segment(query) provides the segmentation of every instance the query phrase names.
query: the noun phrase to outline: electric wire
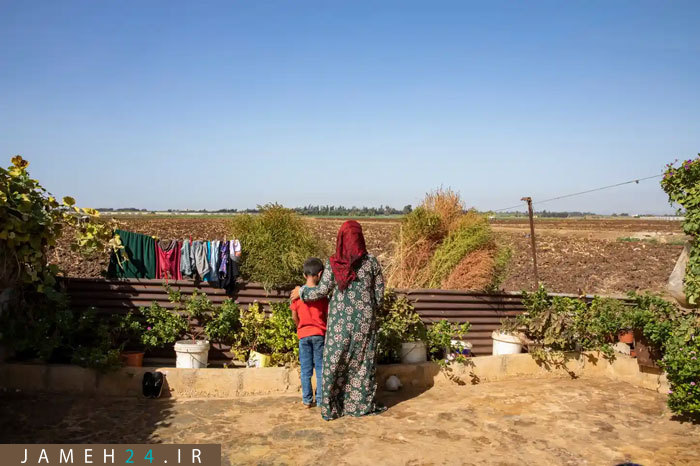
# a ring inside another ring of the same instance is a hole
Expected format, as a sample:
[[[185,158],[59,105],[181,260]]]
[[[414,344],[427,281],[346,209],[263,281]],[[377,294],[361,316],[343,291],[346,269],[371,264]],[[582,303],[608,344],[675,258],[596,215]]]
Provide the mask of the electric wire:
[[[539,201],[532,201],[533,205],[537,205],[558,200],[577,196],[590,193],[613,188],[633,183],[637,184],[641,181],[662,177],[663,173],[643,178],[638,178],[623,182],[583,191],[559,196]],[[513,206],[490,211],[492,212],[500,212],[520,207],[527,204],[524,201]]]

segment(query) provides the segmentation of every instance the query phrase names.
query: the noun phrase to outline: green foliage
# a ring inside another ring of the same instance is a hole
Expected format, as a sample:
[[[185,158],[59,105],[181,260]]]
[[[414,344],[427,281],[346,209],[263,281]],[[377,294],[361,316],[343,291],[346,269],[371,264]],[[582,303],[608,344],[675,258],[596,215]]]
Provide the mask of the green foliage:
[[[1,341],[21,356],[63,361],[67,358],[85,366],[101,369],[111,368],[118,360],[118,353],[113,350],[109,328],[94,319],[94,313],[75,313],[69,309],[67,297],[58,289],[56,278],[59,271],[55,265],[49,265],[48,255],[65,229],[70,227],[75,233],[72,249],[87,255],[121,249],[118,238],[112,238],[112,222],[99,222],[99,213],[93,209],[76,207],[74,198],[66,197],[60,202],[43,188],[37,180],[31,178],[27,170],[29,163],[19,155],[12,158],[12,165],[6,169],[0,168],[0,289],[11,289],[11,302],[0,316],[2,327]],[[85,326],[86,320],[92,323],[87,332]]]
[[[453,352],[462,349],[452,344],[452,340],[458,337],[462,339],[467,335],[472,325],[468,322],[460,324],[452,323],[446,320],[441,320],[428,328],[427,333],[428,350],[432,360],[440,360],[446,357],[445,351]]]
[[[620,330],[624,328],[624,321],[627,311],[623,303],[616,299],[595,297],[589,305],[582,299],[560,296],[550,296],[541,285],[535,293],[523,292],[523,303],[527,311],[513,319],[505,321],[502,330],[507,332],[522,331],[534,344],[532,353],[539,359],[554,359],[561,358],[565,352],[584,350],[599,350],[609,357],[613,356],[612,346]]]
[[[690,257],[686,269],[686,273],[684,281],[684,289],[688,302],[693,305],[700,304],[700,153],[697,158],[684,161],[678,167],[674,163],[666,165],[666,171],[660,184],[669,197],[669,202],[680,205],[679,213],[683,213],[685,217],[683,224],[683,231],[692,238],[691,243]]]
[[[139,349],[144,345],[142,338],[146,328],[141,320],[131,311],[123,316],[115,318],[112,329],[113,337],[115,343],[119,349]]]
[[[378,362],[383,363],[392,363],[400,361],[401,347],[402,342],[421,341],[427,342],[427,328],[415,311],[411,303],[404,297],[400,297],[388,290],[384,297],[382,310],[378,316],[378,340],[377,344]]]
[[[144,316],[146,323],[146,329],[142,336],[141,341],[147,349],[163,347],[167,344],[171,344],[178,340],[187,330],[187,322],[180,316],[164,308],[154,301],[149,307],[144,307],[140,308],[140,312]]]
[[[632,292],[628,295],[634,302],[634,307],[625,317],[624,324],[625,328],[639,329],[650,344],[658,350],[663,352],[665,344],[669,337],[677,320],[682,316],[682,311],[674,304],[658,296],[648,293],[642,295]]]
[[[276,204],[271,204],[261,207],[261,213],[256,215],[244,214],[235,216],[232,221],[232,234],[242,242],[241,273],[244,278],[263,284],[266,289],[279,288],[298,283],[302,274],[303,263],[308,257],[315,256],[324,257],[324,252],[320,240],[316,237],[307,223],[295,212]]]
[[[298,361],[298,354],[299,346],[295,323],[294,323],[291,310],[288,302],[280,302],[278,303],[271,303],[271,309],[272,313],[269,319],[271,330],[267,336],[267,343],[271,350],[271,360],[272,364],[294,363]]]
[[[298,341],[296,329],[288,303],[271,303],[271,309],[272,313],[268,318],[260,304],[256,302],[248,306],[247,310],[241,313],[240,319],[241,329],[237,335],[233,350],[238,358],[247,360],[250,350],[271,355],[271,363],[276,364],[295,363],[298,359]]]
[[[205,326],[205,333],[210,340],[230,345],[234,343],[236,334],[240,329],[240,310],[238,304],[230,299],[223,301],[222,306],[214,308],[210,319]]]
[[[665,353],[660,364],[666,372],[671,388],[668,399],[668,405],[673,412],[681,415],[696,416],[700,415],[700,317],[695,315],[684,317],[677,322],[665,343]]]
[[[459,222],[457,228],[452,230],[445,239],[435,251],[429,263],[430,275],[427,287],[434,288],[439,288],[443,282],[460,262],[470,253],[484,247],[493,241],[493,233],[486,217],[475,213],[469,212]]]
[[[37,180],[31,178],[27,170],[29,163],[19,155],[12,158],[12,165],[6,169],[0,168],[0,288],[10,288],[19,285],[30,285],[32,289],[40,293],[53,293],[57,268],[48,265],[46,258],[48,250],[55,245],[65,226],[73,227],[76,232],[75,243],[71,246],[76,250],[88,254],[122,248],[120,244],[112,238],[112,223],[97,222],[99,214],[96,210],[76,207],[74,198],[66,197],[60,203],[42,187]]]

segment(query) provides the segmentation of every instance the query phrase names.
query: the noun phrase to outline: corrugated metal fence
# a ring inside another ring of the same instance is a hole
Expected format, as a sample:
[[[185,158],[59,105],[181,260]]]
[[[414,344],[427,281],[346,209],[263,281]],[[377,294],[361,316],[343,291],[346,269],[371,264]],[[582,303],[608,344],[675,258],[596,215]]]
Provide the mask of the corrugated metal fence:
[[[428,324],[444,319],[454,322],[471,322],[472,327],[467,339],[474,344],[473,350],[476,355],[484,355],[491,354],[491,332],[500,326],[501,319],[516,315],[524,310],[520,294],[497,293],[493,294],[474,292],[428,289],[413,289],[409,290],[396,290],[397,294],[407,297],[423,320]],[[173,305],[168,300],[168,296],[161,280],[116,280],[67,278],[63,280],[72,303],[77,308],[95,306],[100,313],[113,314],[121,314],[149,305],[154,301],[166,308],[172,309]],[[264,305],[270,302],[278,302],[288,299],[288,291],[276,291],[268,294],[261,285],[252,283],[240,284],[235,294],[230,297],[243,306],[257,301]],[[229,297],[224,290],[209,286],[206,282],[198,283],[191,281],[169,281],[170,286],[186,294],[198,289],[206,293],[214,304],[219,304]],[[227,348],[218,347],[212,352],[211,357],[216,359],[228,356]]]

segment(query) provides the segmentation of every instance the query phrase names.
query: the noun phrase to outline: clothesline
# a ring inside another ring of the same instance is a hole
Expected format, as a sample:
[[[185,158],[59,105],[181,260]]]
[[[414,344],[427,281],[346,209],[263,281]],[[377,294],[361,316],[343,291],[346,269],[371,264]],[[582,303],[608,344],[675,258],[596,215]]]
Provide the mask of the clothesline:
[[[242,250],[240,240],[198,240],[186,239],[158,240],[153,236],[122,230],[115,230],[115,235],[119,235],[124,249],[116,253],[112,253],[107,275],[113,278],[137,278],[174,280],[195,279],[208,282],[210,285],[232,291],[239,275],[239,261]]]

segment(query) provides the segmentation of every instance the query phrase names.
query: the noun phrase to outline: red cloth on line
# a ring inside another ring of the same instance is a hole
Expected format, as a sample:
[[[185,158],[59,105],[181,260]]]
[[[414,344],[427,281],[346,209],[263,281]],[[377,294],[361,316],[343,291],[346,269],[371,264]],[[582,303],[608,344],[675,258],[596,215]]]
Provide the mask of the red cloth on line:
[[[347,288],[351,282],[356,279],[356,273],[354,266],[359,260],[367,254],[366,246],[361,225],[356,221],[350,220],[343,223],[338,232],[336,247],[336,253],[330,257],[331,267],[335,276],[335,280],[339,290],[343,290]]]
[[[162,249],[159,241],[157,241],[155,246],[156,250],[156,279],[170,279],[181,280],[182,278],[180,267],[181,245],[178,241],[173,241],[169,249],[165,250]]]
[[[297,326],[297,334],[299,339],[314,335],[325,336],[328,311],[328,299],[325,298],[315,301],[304,302],[300,299],[293,302],[290,306],[292,310],[297,312],[299,322]]]

